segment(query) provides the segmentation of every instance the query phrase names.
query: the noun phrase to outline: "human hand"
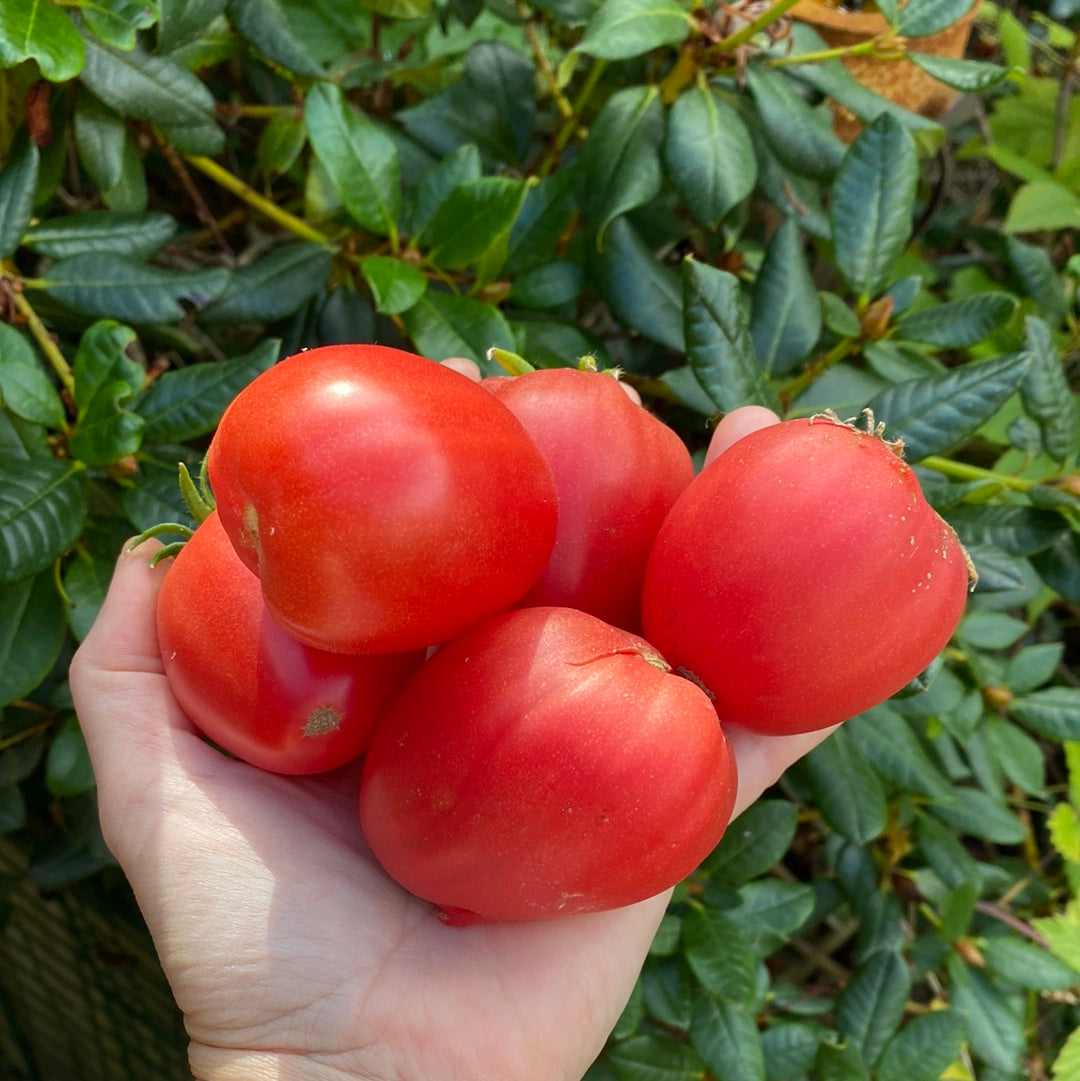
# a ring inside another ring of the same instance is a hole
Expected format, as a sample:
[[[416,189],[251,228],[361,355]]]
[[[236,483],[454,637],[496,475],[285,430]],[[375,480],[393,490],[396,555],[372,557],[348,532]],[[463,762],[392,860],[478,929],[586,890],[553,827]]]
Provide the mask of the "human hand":
[[[306,779],[272,775],[225,757],[204,742],[173,700],[158,653],[153,606],[168,564],[148,567],[148,548],[123,553],[101,615],[72,663],[71,686],[97,778],[103,833],[135,891],[189,1032],[192,1071],[204,1081],[352,1081],[577,1081],[597,1055],[629,995],[669,895],[617,910],[545,921],[452,928],[441,924],[434,907],[407,894],[384,875],[363,844],[356,813],[357,766]],[[727,733],[739,765],[738,813],[827,733],[770,739],[731,727]],[[717,427],[711,456],[752,427],[776,421],[772,414],[734,411]]]

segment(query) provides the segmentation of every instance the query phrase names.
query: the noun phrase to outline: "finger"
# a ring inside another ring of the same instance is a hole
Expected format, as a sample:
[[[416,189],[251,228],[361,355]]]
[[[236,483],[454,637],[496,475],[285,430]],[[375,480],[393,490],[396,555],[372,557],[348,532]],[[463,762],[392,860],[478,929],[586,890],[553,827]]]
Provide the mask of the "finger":
[[[779,422],[780,418],[771,410],[761,406],[749,405],[732,410],[722,418],[715,429],[706,454],[705,464],[706,466],[740,439],[756,430]]]
[[[472,381],[477,382],[481,381],[482,375],[481,370],[478,364],[470,358],[464,357],[451,357],[439,362],[445,367],[447,367],[464,375]]]

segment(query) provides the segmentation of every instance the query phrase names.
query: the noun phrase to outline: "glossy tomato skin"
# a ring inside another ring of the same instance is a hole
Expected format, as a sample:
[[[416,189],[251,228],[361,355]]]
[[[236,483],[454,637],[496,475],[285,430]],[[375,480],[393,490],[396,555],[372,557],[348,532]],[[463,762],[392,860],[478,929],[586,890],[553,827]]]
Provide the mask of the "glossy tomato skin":
[[[953,531],[926,502],[914,473],[894,448],[875,435],[821,416],[778,423],[742,438],[702,471],[675,505],[661,529],[650,558],[643,594],[644,632],[672,663],[692,672],[712,692],[720,719],[773,735],[817,730],[844,720],[886,699],[916,677],[944,648],[963,614],[969,587],[969,562]]]
[[[628,630],[640,632],[641,587],[649,552],[664,516],[695,475],[689,452],[676,433],[630,398],[611,374],[562,368],[533,371],[520,376],[488,379],[484,383],[525,425],[552,469],[559,497],[559,520],[553,551],[539,578],[520,603],[524,605],[575,607]]]
[[[268,608],[293,637],[324,650],[366,653],[398,652],[437,643],[515,602],[533,584],[549,556],[556,529],[557,499],[549,467],[519,421],[485,390],[461,374],[408,352],[368,345],[321,347],[283,360],[248,385],[227,408],[208,451],[208,471],[222,521],[242,560],[259,575]]]
[[[413,893],[436,904],[448,923],[525,920],[622,906],[659,893],[689,873],[715,847],[731,814],[736,786],[736,765],[709,699],[696,685],[670,672],[647,642],[577,610],[551,607],[519,609],[491,619],[440,648],[413,677],[381,719],[364,761],[360,800],[361,824],[372,850],[392,878]]]
[[[355,759],[365,750],[377,717],[397,689],[422,661],[424,652],[383,656],[354,656],[323,652],[294,641],[275,621],[264,605],[258,579],[238,558],[215,511],[199,526],[167,571],[158,599],[156,615],[160,651],[171,689],[185,714],[206,737],[233,755],[264,770],[286,774],[307,774],[331,770]]]

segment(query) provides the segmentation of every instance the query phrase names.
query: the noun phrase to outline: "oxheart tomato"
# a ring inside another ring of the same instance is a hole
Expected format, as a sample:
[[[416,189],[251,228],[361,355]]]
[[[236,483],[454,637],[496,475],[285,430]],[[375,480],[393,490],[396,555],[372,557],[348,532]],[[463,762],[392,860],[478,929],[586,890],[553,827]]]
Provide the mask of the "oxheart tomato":
[[[640,632],[641,586],[649,553],[662,519],[695,475],[689,452],[677,434],[629,397],[610,373],[563,368],[533,371],[514,377],[496,377],[483,382],[522,422],[543,453],[554,475],[559,501],[558,527],[551,556],[537,581],[519,603],[527,605],[575,607],[621,627]]]
[[[642,596],[645,634],[673,665],[694,674],[713,695],[720,718],[766,733],[785,734],[817,730],[846,719],[886,699],[916,677],[945,646],[964,612],[971,565],[952,529],[926,502],[916,477],[893,444],[833,417],[820,416],[768,426],[740,439],[700,473],[668,514],[651,554]]]
[[[439,649],[410,680],[380,720],[364,761],[360,797],[360,820],[371,850],[392,878],[414,894],[435,903],[449,924],[541,918],[622,906],[659,893],[689,873],[716,845],[731,815],[736,786],[736,766],[713,708],[699,687],[673,673],[647,641],[572,608],[522,608],[496,616]]]
[[[437,643],[512,605],[534,582],[549,557],[556,529],[557,498],[549,466],[517,418],[485,390],[462,374],[410,353],[369,344],[317,348],[283,360],[247,385],[225,411],[208,452],[208,471],[223,524],[243,561],[259,575],[268,608],[292,636],[318,648],[345,652],[393,653]]]
[[[169,567],[161,587],[156,612],[160,651],[173,695],[194,725],[221,748],[264,770],[287,774],[307,774],[333,769],[357,758],[365,750],[376,718],[396,690],[423,659],[423,652],[382,656],[353,656],[316,650],[292,639],[266,610],[257,577],[239,560],[215,511],[200,525]]]

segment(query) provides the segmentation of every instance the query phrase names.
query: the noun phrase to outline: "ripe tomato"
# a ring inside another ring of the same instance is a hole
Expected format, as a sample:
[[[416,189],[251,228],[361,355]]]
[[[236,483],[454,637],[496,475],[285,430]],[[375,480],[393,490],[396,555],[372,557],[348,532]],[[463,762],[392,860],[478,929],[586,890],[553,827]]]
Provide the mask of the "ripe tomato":
[[[556,529],[557,499],[549,467],[519,421],[488,392],[461,374],[412,354],[375,345],[321,347],[283,360],[250,383],[227,408],[208,452],[208,471],[223,524],[243,561],[259,575],[268,608],[294,637],[319,648],[347,652],[391,653],[436,643],[513,604],[533,584],[549,556]]]
[[[353,656],[323,652],[294,641],[271,617],[263,602],[257,577],[240,562],[215,512],[200,525],[169,568],[161,588],[156,613],[160,652],[171,688],[183,711],[202,733],[226,751],[267,771],[290,774],[307,774],[335,768],[358,757],[366,747],[376,718],[392,695],[422,660],[423,652],[383,656]]]
[[[360,821],[371,848],[390,876],[411,892],[436,904],[449,924],[528,919],[617,907],[657,894],[686,876],[716,845],[731,814],[736,787],[736,765],[708,697],[692,683],[672,673],[648,642],[575,609],[524,608],[494,617],[439,649],[407,684],[380,721],[364,761],[360,800]]]
[[[742,438],[704,469],[678,501],[661,528],[649,562],[643,593],[644,633],[672,664],[693,673],[712,692],[720,719],[775,735],[815,730],[840,722],[888,698],[920,673],[945,646],[965,610],[970,563],[953,530],[927,505],[915,475],[890,443],[833,418],[817,417],[768,426]]]
[[[484,383],[523,423],[551,466],[559,496],[558,526],[553,551],[540,577],[519,603],[525,605],[575,607],[623,628],[640,631],[641,585],[651,545],[666,513],[695,475],[689,452],[676,433],[630,398],[610,374],[566,368],[534,371],[514,377],[496,377]]]

